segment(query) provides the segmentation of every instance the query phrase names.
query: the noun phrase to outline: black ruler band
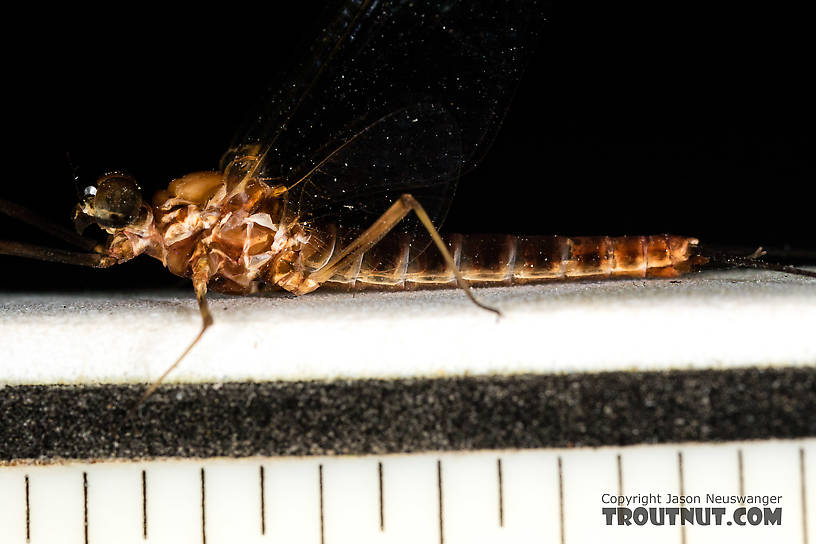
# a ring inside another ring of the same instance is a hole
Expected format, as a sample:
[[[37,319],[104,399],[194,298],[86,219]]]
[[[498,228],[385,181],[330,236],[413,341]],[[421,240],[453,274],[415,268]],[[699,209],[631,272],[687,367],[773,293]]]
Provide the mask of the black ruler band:
[[[816,368],[789,367],[657,372],[624,372],[380,380],[357,380],[166,385],[154,394],[131,421],[124,417],[145,389],[134,385],[58,386],[7,386],[0,389],[0,461],[30,460],[279,455],[372,454],[427,451],[622,445],[694,441],[718,441],[816,436]]]

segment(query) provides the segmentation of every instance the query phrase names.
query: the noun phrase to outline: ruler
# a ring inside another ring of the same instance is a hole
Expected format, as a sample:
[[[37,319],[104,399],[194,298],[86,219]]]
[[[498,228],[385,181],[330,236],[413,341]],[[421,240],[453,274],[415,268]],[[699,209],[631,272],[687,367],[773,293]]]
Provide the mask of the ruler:
[[[313,544],[370,543],[480,543],[667,542],[688,543],[738,541],[816,543],[816,439],[799,440],[562,449],[508,450],[368,456],[226,458],[4,465],[0,469],[0,540],[4,543],[80,544],[129,543],[309,543]],[[723,525],[607,525],[601,508],[612,506],[603,498],[641,494],[779,496],[772,507],[781,509],[780,525],[727,525],[741,504],[726,504]]]

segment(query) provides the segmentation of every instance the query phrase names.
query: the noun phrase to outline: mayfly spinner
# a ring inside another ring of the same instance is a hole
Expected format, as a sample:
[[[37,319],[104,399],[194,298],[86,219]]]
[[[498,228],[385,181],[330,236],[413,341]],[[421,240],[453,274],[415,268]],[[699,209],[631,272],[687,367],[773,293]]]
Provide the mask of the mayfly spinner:
[[[0,253],[90,267],[108,267],[145,254],[160,260],[172,273],[192,280],[202,319],[201,332],[173,365],[144,393],[148,397],[214,321],[207,306],[207,291],[241,294],[278,288],[300,296],[327,285],[361,288],[410,289],[425,286],[459,286],[476,304],[491,311],[472,296],[469,285],[497,285],[583,278],[674,277],[712,262],[781,270],[815,276],[812,272],[763,263],[754,257],[739,258],[702,252],[695,238],[672,235],[600,237],[450,235],[444,240],[437,232],[448,208],[458,176],[479,162],[500,124],[543,20],[534,2],[515,0],[475,2],[429,2],[344,0],[316,43],[288,76],[289,83],[274,91],[222,159],[219,170],[183,175],[145,202],[135,178],[123,172],[111,172],[81,190],[74,218],[79,232],[94,223],[109,235],[104,244],[46,222],[20,207],[0,200],[0,212],[30,224],[82,250],[78,253],[0,240]]]

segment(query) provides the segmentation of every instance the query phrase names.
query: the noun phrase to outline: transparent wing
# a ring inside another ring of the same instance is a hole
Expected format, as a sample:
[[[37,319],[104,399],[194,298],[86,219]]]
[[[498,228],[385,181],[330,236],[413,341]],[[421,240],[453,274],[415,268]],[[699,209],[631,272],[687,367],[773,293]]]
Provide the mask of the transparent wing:
[[[403,192],[411,192],[423,203],[437,226],[445,216],[458,175],[476,164],[497,130],[528,57],[530,45],[541,20],[536,2],[517,0],[458,1],[452,0],[432,2],[347,0],[332,3],[337,15],[323,26],[324,32],[290,73],[287,84],[269,94],[261,110],[224,156],[223,167],[241,163],[256,175],[277,179],[294,190],[289,201],[303,221],[334,221],[349,232],[364,229]]]
[[[438,104],[415,104],[389,114],[364,127],[330,151],[290,187],[288,206],[292,214],[302,222],[316,226],[333,223],[345,237],[353,237],[369,226],[403,193],[412,193],[433,216],[437,217],[446,210],[456,178],[462,163],[462,151],[459,134],[448,111]],[[422,232],[410,217],[397,228],[401,232]]]

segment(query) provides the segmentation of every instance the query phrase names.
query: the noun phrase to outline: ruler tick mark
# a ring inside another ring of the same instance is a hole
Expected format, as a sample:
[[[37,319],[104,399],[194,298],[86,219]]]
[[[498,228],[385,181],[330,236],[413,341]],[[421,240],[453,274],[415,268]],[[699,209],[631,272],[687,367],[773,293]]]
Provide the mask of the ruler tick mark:
[[[563,471],[562,457],[559,455],[557,459],[558,475],[559,510],[560,540],[560,544],[565,544],[565,515],[564,494]]]
[[[378,476],[379,498],[379,523],[380,531],[383,532],[384,530],[384,503],[383,490],[384,486],[383,481],[383,467],[382,462],[378,462]]]
[[[437,459],[437,479],[438,501],[439,525],[439,540],[440,544],[444,544],[444,525],[443,500],[442,469],[441,460]]]
[[[205,503],[205,470],[203,467],[200,469],[201,497],[201,524],[202,544],[206,544],[206,526]]]
[[[806,499],[807,495],[806,484],[805,449],[800,447],[799,452],[800,484],[801,491],[802,517],[803,544],[808,544],[807,502]]]
[[[26,542],[30,542],[30,490],[29,477],[26,473],[25,478],[25,518],[26,538]]]
[[[680,496],[685,496],[684,476],[684,472],[683,455],[681,451],[678,451],[678,464],[679,486],[679,492]],[[685,524],[681,522],[680,526],[681,536],[681,543],[686,544],[686,535]]]
[[[265,528],[266,524],[265,521],[265,474],[263,465],[261,465],[259,469],[260,489],[260,506],[261,528],[261,534],[265,536]]]
[[[141,482],[142,504],[142,528],[143,540],[147,540],[147,489],[146,470],[141,470]]]
[[[502,465],[502,461],[500,457],[497,460],[498,486],[498,496],[499,518],[499,526],[504,528],[504,516],[503,493],[503,482]]]
[[[84,543],[88,544],[89,540],[88,535],[88,481],[87,472],[83,472],[83,517],[84,539]]]
[[[321,463],[319,466],[319,508],[320,530],[320,540],[321,544],[325,544],[324,510],[324,501],[323,478],[323,466]]]
[[[743,453],[741,448],[738,448],[737,453],[738,473],[739,491],[739,495],[741,498],[740,503],[739,501],[740,506],[744,507],[746,503],[742,499],[745,495],[744,478],[744,474]]]

